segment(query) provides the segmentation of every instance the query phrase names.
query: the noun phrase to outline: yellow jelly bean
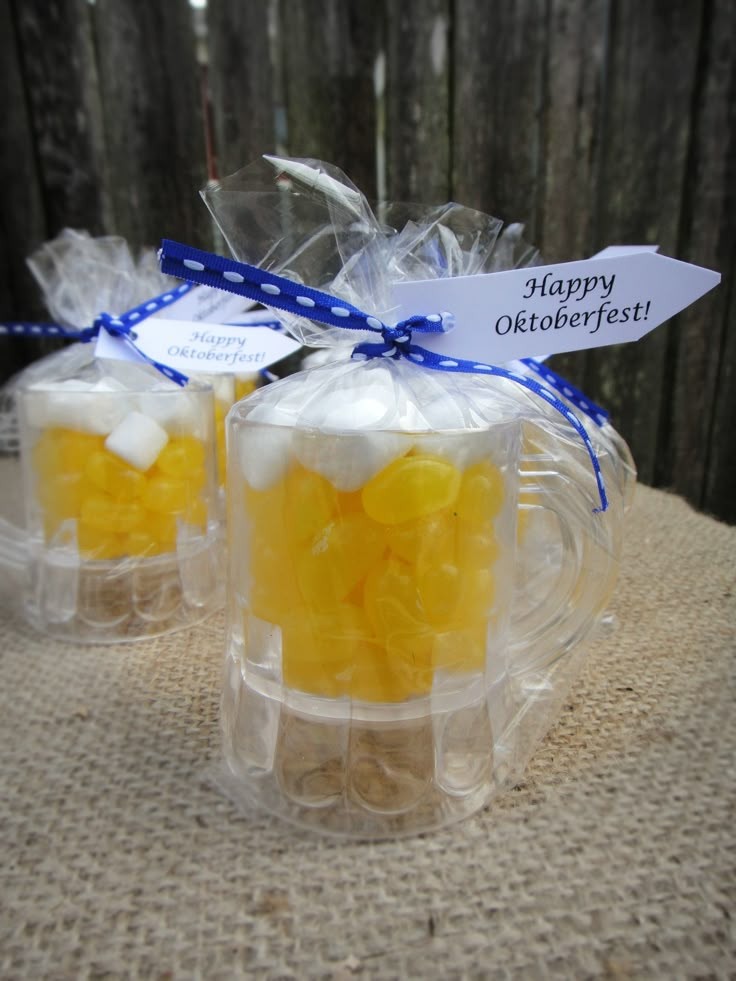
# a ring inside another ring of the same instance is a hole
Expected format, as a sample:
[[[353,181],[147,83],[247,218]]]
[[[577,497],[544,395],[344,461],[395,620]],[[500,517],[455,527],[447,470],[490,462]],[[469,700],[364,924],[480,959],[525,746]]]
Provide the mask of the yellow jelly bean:
[[[146,477],[140,472],[130,467],[106,450],[97,450],[89,456],[84,472],[87,479],[94,487],[110,495],[117,500],[132,500],[141,496],[146,488]]]
[[[257,378],[235,378],[235,400],[238,401],[255,391],[257,384]]]
[[[219,487],[225,485],[227,473],[226,470],[226,439],[224,426],[216,431],[217,471],[217,478]]]
[[[403,646],[374,647],[354,665],[349,695],[356,700],[393,703],[430,693],[432,683],[432,669],[431,646],[422,651],[417,644],[408,643]]]
[[[455,506],[456,511],[461,519],[479,526],[492,521],[498,514],[504,501],[504,479],[499,469],[489,462],[485,461],[468,468],[463,474],[460,489]]]
[[[336,497],[336,512],[338,516],[343,516],[349,514],[363,511],[362,495],[360,490],[353,492],[337,492]]]
[[[35,446],[32,455],[33,463],[38,475],[48,475],[54,473],[80,473],[84,470],[90,455],[104,448],[104,437],[60,428],[49,428],[44,431]]]
[[[53,541],[58,545],[70,545],[74,543],[74,525],[68,526],[64,529],[64,522],[71,520],[67,518],[62,518],[55,514],[49,514],[47,511],[43,516],[43,529],[44,541],[49,542]]]
[[[375,702],[394,702],[427,692],[431,689],[432,667],[432,648],[430,643],[420,651],[417,643],[397,644],[389,650],[373,636],[364,613],[360,608],[350,604],[340,604],[328,612],[316,613],[303,607],[292,612],[282,628],[283,674],[284,682],[290,687],[325,697],[349,696],[354,699]]]
[[[206,454],[204,443],[192,436],[185,436],[170,440],[160,453],[156,461],[156,467],[161,473],[178,478],[184,478],[195,474],[198,480],[206,476],[204,470]]]
[[[32,448],[31,458],[34,470],[40,479],[46,479],[62,471],[62,467],[59,440],[55,434],[61,431],[48,429],[43,431],[41,435]]]
[[[422,518],[453,504],[460,489],[460,473],[452,464],[442,459],[426,455],[416,455],[395,460],[369,481],[362,490],[362,499],[366,514],[382,524],[393,525]]]
[[[257,617],[272,623],[281,624],[302,601],[297,582],[293,562],[288,552],[283,534],[275,540],[267,535],[255,533],[251,537],[249,544],[249,567],[250,579],[249,604],[252,611]]]
[[[337,493],[332,485],[324,478],[318,474],[300,467],[295,467],[287,474],[285,491],[286,499],[285,518],[288,536],[293,546],[301,545],[313,537],[318,531],[327,526],[335,515],[337,510]]]
[[[364,589],[364,602],[367,617],[376,635],[383,639],[388,640],[394,636],[427,635],[431,632],[421,606],[413,567],[392,557],[374,567],[367,576]]]
[[[465,626],[472,623],[487,619],[493,611],[496,589],[495,577],[490,569],[485,568],[462,570],[460,578],[459,591],[459,601],[454,619],[457,626]]]
[[[456,552],[458,566],[462,568],[491,568],[498,559],[500,548],[492,525],[488,524],[479,528],[471,524],[460,523],[457,529]]]
[[[407,562],[414,564],[419,568],[424,568],[455,561],[455,532],[458,521],[452,509],[445,509],[427,517],[397,525],[392,528],[389,540],[392,552]]]
[[[492,610],[495,593],[495,580],[491,571],[485,568],[465,569],[449,564],[445,564],[428,570],[419,576],[417,590],[424,618],[439,628],[463,627],[488,617]]]
[[[290,553],[284,518],[285,500],[285,481],[281,481],[266,491],[256,491],[246,485],[243,501],[248,520],[248,565],[250,580],[249,602],[253,613],[260,618],[273,623],[281,623],[301,600],[296,581],[293,560]],[[231,502],[231,527],[236,527],[239,516],[232,512],[237,498]]]
[[[162,546],[164,551],[170,551],[175,548],[177,537],[177,517],[173,514],[166,514],[147,511],[137,530],[147,534]]]
[[[248,519],[248,524],[251,530],[255,529],[265,536],[273,538],[285,536],[284,528],[286,505],[286,486],[285,481],[281,481],[265,491],[257,491],[246,484],[243,497],[243,502]]]
[[[147,510],[168,514],[182,513],[186,509],[194,495],[186,481],[163,474],[155,474],[148,479],[142,497],[143,504]]]
[[[187,506],[183,513],[183,519],[186,524],[203,529],[206,528],[208,519],[208,511],[206,502],[201,498],[194,498]]]
[[[480,621],[461,628],[438,633],[434,638],[432,654],[432,658],[435,669],[464,673],[483,671],[485,667],[488,628],[487,621]]]
[[[217,459],[217,463],[218,485],[224,485],[226,480],[226,436],[225,419],[230,405],[216,401],[214,410],[215,422],[215,436]]]
[[[83,476],[78,473],[59,473],[41,480],[38,489],[38,496],[39,502],[46,513],[52,520],[60,521],[70,518],[78,517],[84,496],[90,489]]]
[[[432,635],[428,632],[393,633],[389,638],[362,650],[363,656],[354,662],[350,691],[352,698],[368,701],[396,702],[412,697],[426,694],[431,690],[433,670],[432,657]]]
[[[63,466],[65,470],[78,472],[83,470],[90,455],[94,452],[103,448],[105,437],[69,430],[62,430],[60,438],[60,453]]]
[[[350,514],[332,522],[320,531],[298,556],[296,564],[298,585],[306,603],[319,608],[331,607],[345,599],[380,559],[386,548],[386,538],[382,528],[363,514]]]
[[[80,556],[85,559],[100,560],[111,560],[123,556],[127,551],[124,537],[111,533],[108,529],[80,520],[77,526],[77,543]]]
[[[284,681],[289,687],[325,697],[336,697],[352,694],[353,677],[357,666],[375,661],[380,648],[372,636],[363,611],[358,607],[342,603],[327,613],[319,613],[302,606],[292,610],[282,625],[282,667]]]
[[[139,557],[145,557],[163,554],[171,549],[168,547],[147,531],[142,530],[134,530],[124,537],[123,544],[128,555]]]
[[[80,514],[82,522],[90,528],[96,528],[113,535],[127,533],[140,526],[145,517],[145,512],[140,502],[136,501],[117,501],[110,496],[102,493],[93,493],[86,496],[82,502]]]
[[[458,612],[458,607],[460,603],[461,573],[457,566],[451,563],[446,563],[425,570],[418,578],[417,589],[420,603],[425,617],[430,623],[438,625],[451,622]]]

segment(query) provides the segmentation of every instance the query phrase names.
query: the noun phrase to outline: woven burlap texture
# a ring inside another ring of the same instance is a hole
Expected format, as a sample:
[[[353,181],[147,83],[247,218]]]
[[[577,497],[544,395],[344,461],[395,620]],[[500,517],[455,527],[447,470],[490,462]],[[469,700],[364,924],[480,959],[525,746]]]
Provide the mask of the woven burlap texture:
[[[728,978],[736,973],[734,835],[736,725],[734,693],[736,531],[694,512],[678,498],[641,487],[628,523],[623,569],[612,607],[618,624],[599,632],[581,677],[519,786],[462,825],[423,837],[368,844],[321,839],[256,815],[243,815],[208,783],[205,771],[219,750],[218,707],[223,640],[222,616],[184,633],[130,646],[75,648],[32,634],[6,600],[0,635],[2,674],[2,938],[0,974],[3,978],[593,978]]]

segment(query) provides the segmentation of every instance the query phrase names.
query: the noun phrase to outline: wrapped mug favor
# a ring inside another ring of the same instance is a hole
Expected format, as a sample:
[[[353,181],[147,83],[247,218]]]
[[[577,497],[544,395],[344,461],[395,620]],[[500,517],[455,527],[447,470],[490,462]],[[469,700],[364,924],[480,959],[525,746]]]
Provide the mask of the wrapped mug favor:
[[[379,223],[360,194],[339,171],[319,162],[269,159],[207,190],[205,198],[238,261],[164,242],[161,266],[168,274],[264,298],[298,339],[312,345],[357,344],[351,359],[340,359],[270,385],[233,407],[228,417],[229,594],[227,655],[222,708],[224,766],[220,782],[231,796],[314,830],[357,837],[379,837],[437,828],[473,813],[519,775],[537,741],[553,721],[613,587],[620,553],[625,478],[617,445],[598,433],[605,423],[600,413],[581,423],[567,400],[522,371],[435,357],[414,342],[423,333],[451,326],[441,310],[390,324],[391,283],[495,271],[536,261],[515,228],[454,204],[427,211],[393,207]],[[520,590],[519,571],[533,568],[542,555],[550,563],[534,590]],[[519,521],[525,511],[544,515],[544,520]]]
[[[30,265],[42,284],[55,325],[28,325],[29,332],[80,340],[26,368],[10,384],[11,410],[17,414],[26,527],[24,534],[5,522],[0,547],[3,561],[23,572],[24,610],[31,624],[55,636],[84,643],[133,640],[192,625],[222,605],[222,549],[216,479],[216,451],[212,388],[139,356],[136,362],[96,358],[94,341],[102,328],[134,341],[134,327],[190,289],[172,284],[148,261],[136,270],[123,239],[93,239],[81,233],[65,232],[31,258]],[[152,299],[152,292],[169,284],[169,291]],[[105,303],[112,312],[101,315],[96,302]]]
[[[474,812],[518,767],[518,718],[526,678],[542,676],[589,633],[610,594],[618,558],[618,525],[592,512],[588,490],[565,480],[564,465],[524,470],[523,439],[530,428],[545,433],[545,416],[521,409],[511,393],[480,379],[458,388],[455,376],[433,375],[405,361],[373,361],[315,368],[297,382],[278,382],[235,407],[230,416],[229,534],[231,555],[228,672],[223,703],[226,760],[235,776],[271,811],[320,829],[361,836],[433,828]],[[542,584],[543,593],[523,618],[515,608],[515,578],[526,548],[538,555],[529,537],[518,534],[519,501],[533,494],[537,507],[555,520],[563,573]],[[447,424],[429,423],[421,407],[435,406]]]

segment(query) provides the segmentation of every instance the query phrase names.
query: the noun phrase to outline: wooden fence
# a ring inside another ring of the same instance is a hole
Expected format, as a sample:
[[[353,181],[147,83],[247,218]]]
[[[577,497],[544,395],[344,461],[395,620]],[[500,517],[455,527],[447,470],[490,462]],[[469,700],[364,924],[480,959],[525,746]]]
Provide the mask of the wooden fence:
[[[264,152],[279,151],[338,163],[369,196],[436,202],[454,199],[509,220],[521,220],[548,262],[583,258],[610,243],[659,243],[664,253],[722,271],[723,285],[683,315],[635,345],[558,357],[553,364],[607,407],[633,449],[643,481],[673,488],[704,509],[736,522],[736,331],[733,289],[736,169],[735,4],[730,0],[304,0],[210,0],[206,10],[193,10],[182,0],[0,0],[0,70],[5,96],[5,136],[0,175],[0,318],[40,315],[37,292],[24,267],[24,256],[64,226],[123,234],[134,244],[156,244],[164,235],[208,247],[213,233],[197,191],[209,175],[230,173]],[[7,341],[2,350],[6,372],[38,351],[28,342]]]

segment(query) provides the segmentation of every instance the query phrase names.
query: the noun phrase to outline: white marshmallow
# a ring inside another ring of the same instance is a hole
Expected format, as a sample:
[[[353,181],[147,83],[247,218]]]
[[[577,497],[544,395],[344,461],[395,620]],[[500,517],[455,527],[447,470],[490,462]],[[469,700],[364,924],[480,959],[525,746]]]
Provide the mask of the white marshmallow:
[[[133,407],[132,398],[125,397],[126,387],[113,377],[105,376],[93,384],[76,378],[55,382],[36,383],[28,389],[34,394],[26,400],[28,422],[35,427],[59,426],[97,435],[108,435]]]
[[[465,415],[462,407],[457,398],[449,394],[446,394],[427,402],[423,402],[419,407],[420,411],[426,420],[430,429],[437,431],[458,429],[464,431],[467,427]]]
[[[383,400],[359,390],[351,393],[343,390],[326,396],[323,400],[314,400],[311,404],[299,417],[300,424],[331,431],[344,432],[360,432],[372,429],[390,428],[395,413],[393,409],[389,410]]]
[[[28,397],[24,399],[26,421],[29,425],[40,428],[51,427],[61,427],[85,431],[89,431],[89,420],[84,397],[80,398],[81,394],[91,391],[92,384],[75,379],[68,379],[63,381],[53,382],[39,382],[28,387]]]
[[[104,442],[107,450],[140,471],[147,471],[156,460],[169,439],[167,432],[153,419],[137,411],[132,411],[118,424]]]
[[[479,432],[468,431],[468,425],[462,405],[454,395],[447,394],[422,405],[421,412],[426,421],[427,434],[416,438],[416,447],[420,452],[439,456],[453,463],[456,467],[463,469],[487,457],[487,442]],[[447,430],[460,430],[457,434],[448,433]]]
[[[235,402],[235,380],[233,375],[229,374],[216,374],[211,376],[206,376],[207,382],[212,385],[214,393],[215,400],[225,404],[229,407]]]
[[[303,466],[322,475],[339,491],[350,492],[357,490],[393,460],[405,454],[411,447],[413,441],[395,433],[369,432],[335,435],[297,431],[293,443],[294,454]]]
[[[277,405],[262,404],[255,406],[248,414],[248,422],[263,422],[269,425],[259,426],[243,425],[239,427],[237,452],[243,474],[246,480],[253,489],[260,491],[269,489],[284,476],[289,464],[290,449],[294,432],[292,428],[296,418],[296,412]]]
[[[139,393],[136,399],[137,408],[140,412],[154,420],[164,429],[173,436],[192,435],[205,439],[207,431],[206,419],[202,418],[202,400],[172,383],[166,385],[156,386],[150,391]]]
[[[135,406],[132,394],[122,394],[128,392],[125,385],[111,376],[104,376],[89,389],[90,394],[85,396],[80,405],[84,414],[84,430],[99,435],[108,435]],[[99,398],[93,398],[92,393],[99,393]]]
[[[121,392],[128,391],[128,388],[120,381],[113,376],[107,375],[99,379],[92,387],[91,391],[108,392]]]
[[[255,490],[260,491],[267,490],[283,477],[288,467],[290,446],[292,438],[292,429],[276,426],[266,428],[245,426],[239,432],[239,445],[238,450],[242,471],[247,482]]]
[[[416,438],[416,447],[419,452],[441,457],[462,470],[489,457],[489,446],[488,437],[480,430],[473,433],[450,435],[439,433],[431,433]]]

